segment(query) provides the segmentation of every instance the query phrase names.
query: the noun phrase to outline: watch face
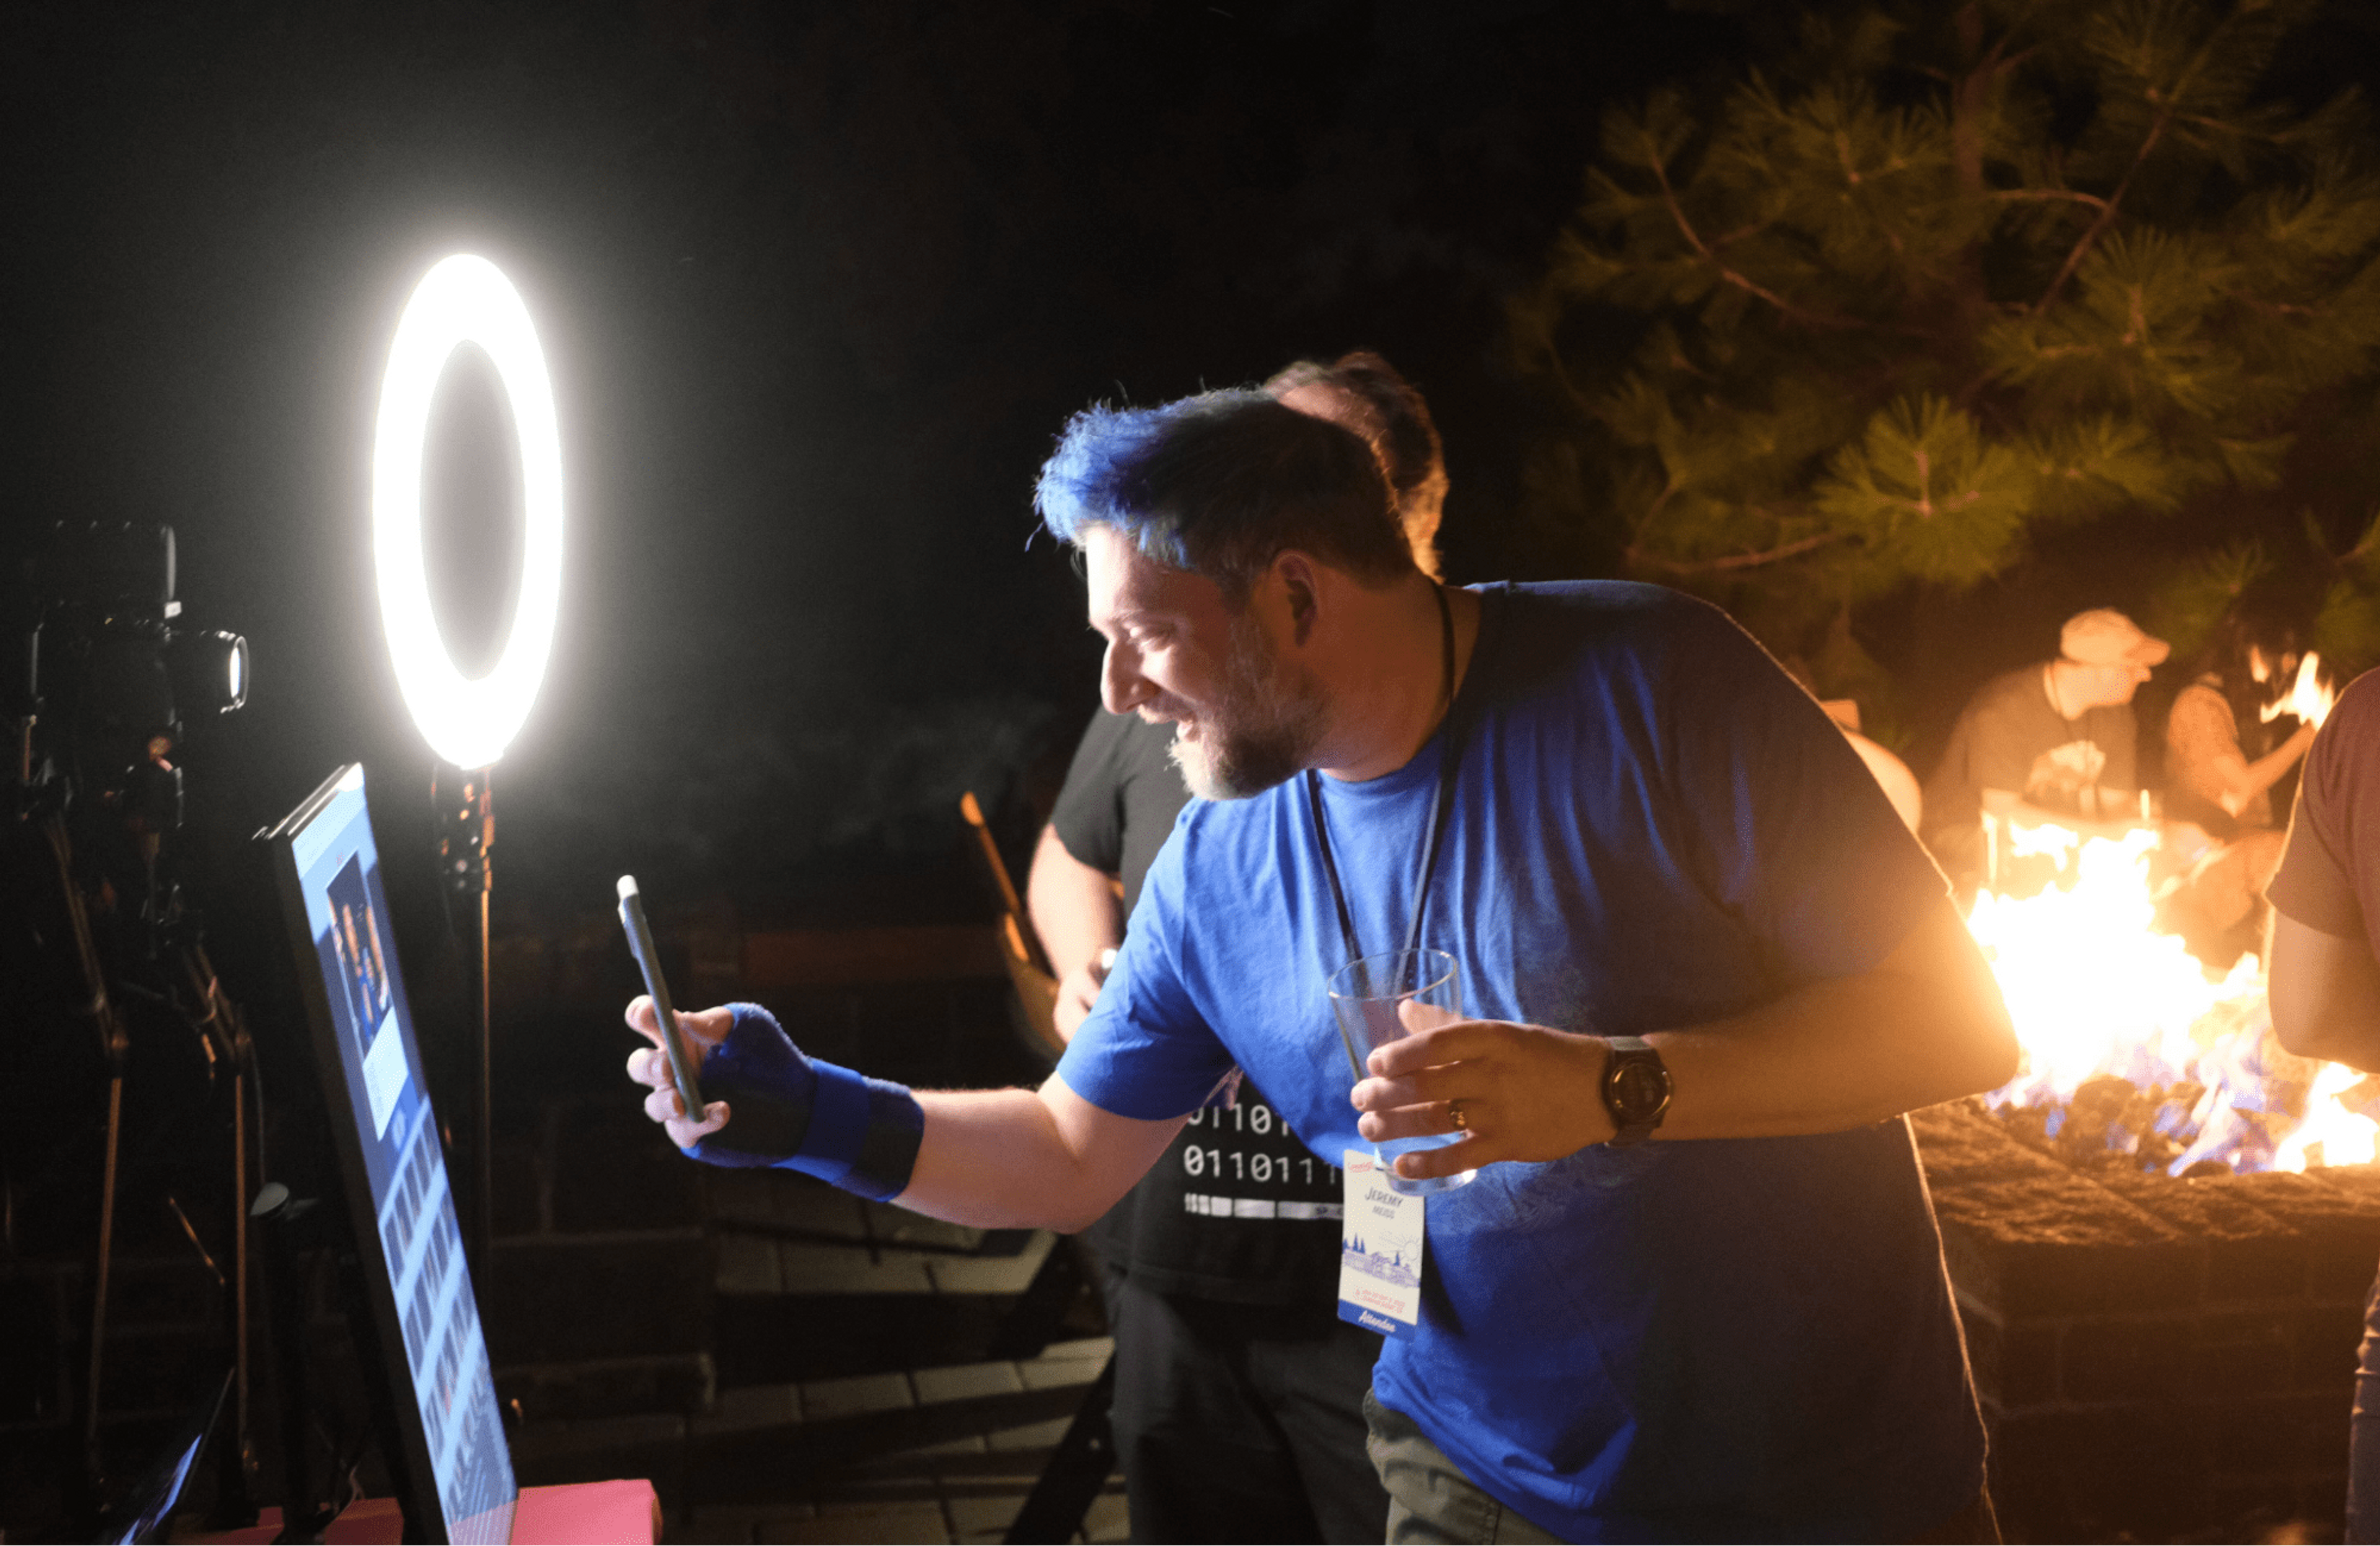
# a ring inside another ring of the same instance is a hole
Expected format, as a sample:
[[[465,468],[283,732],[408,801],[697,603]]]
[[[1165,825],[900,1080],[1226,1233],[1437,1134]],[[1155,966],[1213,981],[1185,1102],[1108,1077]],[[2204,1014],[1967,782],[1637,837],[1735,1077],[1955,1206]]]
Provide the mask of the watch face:
[[[1629,1057],[1611,1069],[1609,1085],[1611,1106],[1623,1121],[1643,1120],[1659,1112],[1666,1104],[1670,1092],[1666,1070],[1651,1060]]]

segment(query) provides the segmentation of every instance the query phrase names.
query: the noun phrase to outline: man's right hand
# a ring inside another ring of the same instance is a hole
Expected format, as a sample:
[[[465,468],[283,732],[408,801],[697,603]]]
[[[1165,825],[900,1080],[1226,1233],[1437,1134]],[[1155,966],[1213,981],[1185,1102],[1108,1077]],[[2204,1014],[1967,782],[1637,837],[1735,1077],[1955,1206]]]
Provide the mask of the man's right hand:
[[[691,1149],[706,1136],[724,1127],[732,1115],[726,1101],[707,1102],[699,1122],[688,1120],[676,1088],[650,997],[640,995],[631,1001],[625,1014],[627,1024],[653,1044],[630,1054],[625,1067],[630,1079],[650,1088],[643,1105],[649,1117],[663,1126],[674,1142],[681,1149]],[[698,1079],[704,1063],[726,1038],[734,1024],[733,1009],[724,1006],[698,1011],[680,1011],[676,1017],[689,1059],[695,1064]]]
[[[1059,984],[1053,1012],[1054,1027],[1062,1041],[1070,1041],[1095,1004],[1107,976],[1113,951],[1103,951],[1064,977]]]

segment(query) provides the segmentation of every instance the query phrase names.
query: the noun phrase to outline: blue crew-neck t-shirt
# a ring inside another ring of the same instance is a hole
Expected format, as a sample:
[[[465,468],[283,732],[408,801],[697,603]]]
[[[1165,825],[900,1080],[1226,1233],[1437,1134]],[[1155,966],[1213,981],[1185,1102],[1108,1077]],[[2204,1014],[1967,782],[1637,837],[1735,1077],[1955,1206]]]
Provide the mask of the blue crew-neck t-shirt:
[[[1420,1325],[1388,1344],[1374,1376],[1381,1403],[1406,1414],[1480,1487],[1541,1527],[1572,1540],[1903,1539],[1935,1528],[1973,1499],[1983,1481],[1984,1442],[1927,1196],[1906,1121],[1815,1136],[1594,1146],[1552,1164],[1493,1164],[1470,1186],[1429,1198]],[[1451,721],[1465,728],[1421,940],[1458,957],[1466,1013],[1612,1036],[1693,1025],[1747,1010],[1803,984],[1875,967],[1946,887],[1842,736],[1753,641],[1714,608],[1657,586],[1580,582],[1487,588],[1480,644]],[[1151,870],[1116,967],[1058,1069],[1071,1089],[1102,1109],[1141,1119],[1194,1110],[1236,1062],[1324,1161],[1362,1147],[1325,984],[1346,954],[1301,779],[1245,801],[1192,803]],[[1320,779],[1331,841],[1363,949],[1401,946],[1446,736],[1441,731],[1401,770],[1360,784]]]

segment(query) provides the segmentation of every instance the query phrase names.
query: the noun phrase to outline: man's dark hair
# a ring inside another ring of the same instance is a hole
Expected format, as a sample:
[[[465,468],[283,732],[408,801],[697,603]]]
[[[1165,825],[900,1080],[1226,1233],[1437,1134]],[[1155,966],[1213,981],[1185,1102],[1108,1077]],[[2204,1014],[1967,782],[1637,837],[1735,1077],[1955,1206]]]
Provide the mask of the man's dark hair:
[[[1213,580],[1235,607],[1280,551],[1299,549],[1371,586],[1415,574],[1413,556],[1378,455],[1362,437],[1336,424],[1287,408],[1261,391],[1213,391],[1145,410],[1092,406],[1073,417],[1039,476],[1035,503],[1048,531],[1075,544],[1090,525],[1111,526],[1152,561]]]
[[[1421,521],[1423,541],[1435,532],[1448,484],[1440,439],[1423,395],[1378,353],[1357,349],[1326,364],[1311,360],[1296,360],[1265,381],[1264,390],[1278,398],[1305,386],[1319,386],[1351,400],[1362,422],[1353,426],[1373,441],[1386,465],[1397,501],[1409,527]]]

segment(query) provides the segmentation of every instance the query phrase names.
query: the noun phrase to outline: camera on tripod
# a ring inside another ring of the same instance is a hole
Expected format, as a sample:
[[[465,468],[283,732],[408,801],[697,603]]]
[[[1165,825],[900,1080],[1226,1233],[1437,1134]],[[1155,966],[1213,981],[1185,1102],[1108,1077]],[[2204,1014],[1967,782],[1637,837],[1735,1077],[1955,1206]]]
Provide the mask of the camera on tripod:
[[[250,678],[248,643],[236,633],[177,627],[176,543],[170,526],[60,522],[30,568],[30,598],[11,708],[19,727],[15,812],[20,820],[64,813],[110,887],[138,899],[137,916],[160,925],[175,914],[176,885],[164,846],[182,824],[183,779],[175,755],[189,719],[213,719],[243,706]]]
[[[33,614],[25,640],[17,716],[23,721],[24,746],[18,779],[27,788],[63,780],[75,793],[123,801],[163,831],[178,825],[179,779],[157,775],[172,771],[170,754],[185,731],[184,714],[213,719],[244,704],[249,678],[248,643],[235,633],[177,628],[176,543],[170,526],[60,522],[32,568]]]
[[[10,598],[0,712],[14,722],[0,840],[0,970],[12,1003],[0,1040],[43,1120],[0,1133],[0,1279],[13,1290],[46,1292],[72,1338],[5,1382],[10,1410],[33,1418],[3,1446],[12,1480],[41,1475],[55,1494],[6,1499],[0,1529],[131,1538],[148,1510],[147,1444],[119,1419],[124,1395],[144,1377],[181,1383],[129,1335],[111,1340],[110,1298],[121,1254],[188,1253],[222,1288],[216,1335],[228,1373],[187,1395],[209,1414],[228,1407],[237,1441],[224,1447],[222,1498],[243,1511],[249,1468],[246,1209],[261,1116],[246,1025],[219,984],[182,888],[183,777],[177,752],[188,723],[239,708],[249,689],[249,646],[237,634],[179,626],[174,533],[163,525],[64,522],[53,527]],[[128,1360],[132,1383],[105,1378],[116,1359]]]

